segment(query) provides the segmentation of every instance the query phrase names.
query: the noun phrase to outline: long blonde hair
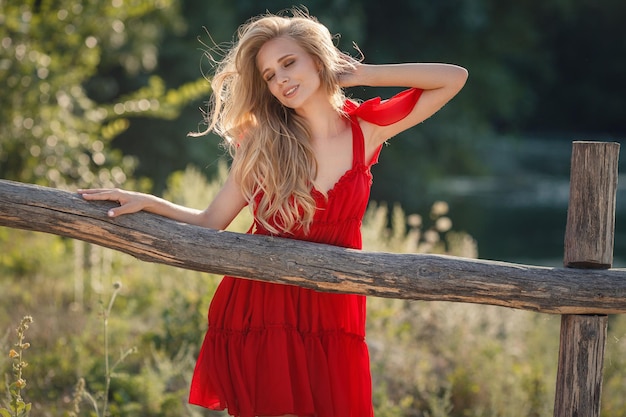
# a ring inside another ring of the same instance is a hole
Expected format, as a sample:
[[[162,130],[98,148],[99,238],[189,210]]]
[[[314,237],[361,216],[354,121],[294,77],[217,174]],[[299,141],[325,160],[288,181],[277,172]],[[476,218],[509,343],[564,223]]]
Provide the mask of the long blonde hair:
[[[340,75],[355,68],[356,60],[338,50],[328,29],[305,11],[298,9],[291,9],[292,17],[267,14],[253,18],[240,27],[234,44],[219,63],[212,80],[213,92],[207,117],[207,132],[213,131],[222,136],[233,159],[231,170],[258,222],[271,233],[288,233],[299,227],[308,230],[315,213],[315,201],[311,193],[317,170],[317,164],[310,141],[310,131],[304,120],[291,109],[284,106],[271,94],[257,67],[257,53],[266,42],[277,37],[287,37],[295,41],[321,65],[320,78],[322,87],[327,93],[331,103],[340,113],[346,98],[337,80]]]

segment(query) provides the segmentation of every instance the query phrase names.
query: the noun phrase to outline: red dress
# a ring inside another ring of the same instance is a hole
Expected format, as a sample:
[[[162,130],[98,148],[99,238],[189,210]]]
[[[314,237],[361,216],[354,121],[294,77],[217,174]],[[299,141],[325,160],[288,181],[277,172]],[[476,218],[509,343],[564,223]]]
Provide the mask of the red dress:
[[[219,286],[209,308],[208,319],[209,325],[196,366],[190,391],[190,403],[213,409],[227,409],[232,416],[247,417],[292,414],[300,416],[333,417],[373,417],[371,379],[365,333],[366,302],[364,296],[320,292],[295,286],[257,281],[225,276]],[[372,160],[365,162],[363,134],[356,117],[381,125],[390,124],[403,118],[412,110],[422,92],[411,88],[382,103],[378,97],[359,105],[347,101],[345,109],[351,120],[353,141],[353,164],[328,193],[327,200],[318,190],[312,190],[318,209],[308,233],[298,232],[292,238],[356,249],[361,249],[361,221],[367,207],[372,179],[370,168],[378,159],[379,148]],[[257,222],[255,234],[269,234]]]

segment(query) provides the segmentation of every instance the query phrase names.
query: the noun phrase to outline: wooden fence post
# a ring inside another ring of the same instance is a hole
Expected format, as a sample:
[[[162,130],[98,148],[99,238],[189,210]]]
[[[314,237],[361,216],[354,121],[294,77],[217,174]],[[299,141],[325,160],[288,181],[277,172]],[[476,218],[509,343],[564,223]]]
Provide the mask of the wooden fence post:
[[[573,142],[571,165],[570,193],[565,240],[564,267],[587,269],[609,269],[613,261],[613,251],[616,197],[618,174],[619,143],[593,142]],[[608,319],[607,315],[563,315],[561,321],[560,344],[554,413],[554,417],[571,417],[575,416],[596,417],[600,415],[600,405],[604,356]]]

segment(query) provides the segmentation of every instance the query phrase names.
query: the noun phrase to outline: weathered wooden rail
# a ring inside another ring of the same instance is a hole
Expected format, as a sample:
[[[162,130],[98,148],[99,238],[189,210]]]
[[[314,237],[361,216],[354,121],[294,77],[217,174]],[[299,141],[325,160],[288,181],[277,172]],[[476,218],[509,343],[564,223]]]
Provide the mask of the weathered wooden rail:
[[[105,215],[112,202],[86,202],[77,194],[48,188],[0,180],[0,225],[55,234],[82,240],[127,253],[145,261],[161,263],[183,268],[301,286],[318,290],[417,300],[450,301],[487,304],[562,315],[561,340],[554,417],[599,416],[602,374],[608,315],[626,313],[626,270],[610,269],[612,264],[619,143],[573,142],[571,187],[565,243],[564,268],[552,268],[424,254],[396,254],[359,251],[293,240],[216,231],[178,223],[158,216],[142,213],[111,219]]]
[[[497,305],[554,314],[599,314],[626,313],[626,270],[582,270],[563,268],[552,268],[424,254],[400,254],[367,252],[291,240],[218,231],[179,223],[146,212],[112,219],[105,214],[112,203],[86,201],[77,194],[54,189],[0,180],[0,225],[55,234],[83,240],[130,254],[141,260],[201,271],[298,285],[319,290],[345,292],[385,297],[422,300],[456,301]]]

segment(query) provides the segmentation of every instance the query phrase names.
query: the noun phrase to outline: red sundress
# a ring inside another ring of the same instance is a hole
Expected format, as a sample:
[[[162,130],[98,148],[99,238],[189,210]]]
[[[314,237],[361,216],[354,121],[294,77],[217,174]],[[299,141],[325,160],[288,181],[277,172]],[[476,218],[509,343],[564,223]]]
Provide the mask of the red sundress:
[[[209,325],[194,372],[189,399],[191,403],[218,410],[227,409],[232,416],[247,417],[292,414],[300,416],[333,417],[373,417],[371,380],[368,351],[365,341],[366,302],[364,296],[320,292],[295,286],[257,281],[225,276],[219,286],[209,308],[208,319]],[[370,168],[378,159],[379,148],[372,160],[365,161],[363,136],[357,118],[381,125],[390,124],[403,118],[411,111],[422,93],[420,89],[408,89],[386,101],[376,98],[359,105],[347,101],[345,109],[351,120],[353,141],[353,164],[328,193],[327,200],[318,190],[312,189],[318,208],[308,234],[297,232],[293,238],[357,249],[361,248],[361,222],[368,203],[372,178]],[[256,224],[255,234],[269,234]]]

